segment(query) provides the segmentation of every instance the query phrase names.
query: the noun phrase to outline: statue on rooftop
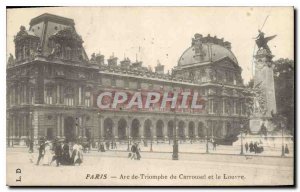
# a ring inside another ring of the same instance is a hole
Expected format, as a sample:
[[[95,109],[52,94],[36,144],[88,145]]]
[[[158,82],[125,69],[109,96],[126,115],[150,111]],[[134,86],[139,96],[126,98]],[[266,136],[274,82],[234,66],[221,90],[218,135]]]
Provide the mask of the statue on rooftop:
[[[264,49],[268,51],[269,53],[271,52],[269,46],[267,45],[268,41],[269,41],[276,37],[276,35],[271,36],[267,37],[263,36],[266,35],[260,30],[258,30],[259,34],[258,35],[255,39],[256,39],[256,43],[259,49],[260,51],[260,49]]]

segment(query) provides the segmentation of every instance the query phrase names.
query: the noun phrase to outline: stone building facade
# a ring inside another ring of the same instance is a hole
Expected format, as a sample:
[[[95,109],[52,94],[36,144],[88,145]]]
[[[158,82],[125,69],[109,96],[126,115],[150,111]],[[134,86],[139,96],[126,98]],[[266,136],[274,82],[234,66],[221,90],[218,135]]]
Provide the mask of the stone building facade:
[[[159,63],[153,71],[143,66],[141,61],[131,62],[128,57],[118,63],[118,58],[114,56],[109,57],[106,63],[104,55],[94,53],[89,60],[82,45],[84,40],[76,33],[74,20],[50,14],[43,14],[31,20],[29,31],[22,26],[15,37],[15,58],[10,57],[7,66],[7,137],[8,145],[23,145],[29,139],[37,140],[41,137],[52,139],[56,137],[65,138],[72,141],[79,137],[86,138],[90,140],[109,139],[124,140],[131,139],[154,139],[160,141],[172,139],[175,129],[177,137],[182,140],[199,139],[207,136],[226,139],[239,133],[241,123],[248,120],[245,102],[247,98],[243,93],[244,87],[241,75],[241,69],[231,49],[230,43],[216,37],[204,37],[199,34],[195,34],[191,45],[182,55],[171,73],[164,73],[164,67]],[[108,110],[101,110],[97,107],[94,95],[104,90],[124,90],[131,92],[143,90],[164,91],[180,90],[198,92],[206,101],[205,109],[201,111],[194,111],[190,109],[184,109],[173,111],[163,110],[154,106],[147,110],[129,110],[124,109]]]

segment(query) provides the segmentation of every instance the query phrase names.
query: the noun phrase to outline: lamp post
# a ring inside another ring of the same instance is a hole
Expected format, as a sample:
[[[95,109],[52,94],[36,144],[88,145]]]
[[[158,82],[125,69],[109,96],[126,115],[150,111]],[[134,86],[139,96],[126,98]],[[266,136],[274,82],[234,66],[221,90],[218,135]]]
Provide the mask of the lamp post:
[[[208,142],[208,127],[206,127],[206,153],[209,153]]]
[[[152,124],[150,127],[151,138],[149,139],[151,139],[150,143],[151,141],[150,146],[150,152],[153,152],[153,147],[152,149],[153,141],[153,135]]]
[[[130,147],[129,138],[129,127],[127,125],[127,139],[128,143],[127,141],[128,144],[127,151],[130,151]]]
[[[29,115],[30,115],[29,119],[30,117],[30,140],[29,147],[29,151],[33,153],[34,151],[34,131],[32,123],[32,112],[30,111]]]
[[[243,134],[242,136],[243,132],[243,124],[239,125],[241,126],[240,134],[241,138],[241,150],[240,155],[244,155],[243,148]]]
[[[175,116],[174,121],[173,140],[173,149],[172,160],[177,160],[179,159],[178,154],[178,148],[177,133],[177,129],[178,129],[176,121],[177,120],[176,117],[176,107],[174,110],[174,118]]]
[[[102,130],[101,121],[101,116],[100,112],[98,112],[99,124],[100,129],[99,132],[99,147],[101,143],[101,128]]]
[[[282,152],[281,157],[285,157],[284,144],[284,126],[282,122],[280,124],[282,131]]]

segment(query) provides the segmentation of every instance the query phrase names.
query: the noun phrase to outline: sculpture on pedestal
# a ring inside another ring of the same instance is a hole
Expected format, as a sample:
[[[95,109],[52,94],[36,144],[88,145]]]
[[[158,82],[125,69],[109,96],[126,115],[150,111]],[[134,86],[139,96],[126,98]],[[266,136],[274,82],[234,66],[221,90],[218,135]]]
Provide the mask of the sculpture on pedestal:
[[[250,131],[253,133],[261,133],[261,128],[263,127],[267,128],[263,132],[269,131],[274,131],[274,126],[270,120],[272,116],[271,117],[271,113],[276,113],[276,105],[275,92],[273,72],[273,64],[272,60],[273,56],[271,51],[267,43],[277,35],[265,37],[263,32],[259,30],[259,34],[256,39],[256,43],[259,49],[254,56],[255,67],[254,86],[251,90],[249,90],[252,96],[253,100],[251,113],[250,120]]]

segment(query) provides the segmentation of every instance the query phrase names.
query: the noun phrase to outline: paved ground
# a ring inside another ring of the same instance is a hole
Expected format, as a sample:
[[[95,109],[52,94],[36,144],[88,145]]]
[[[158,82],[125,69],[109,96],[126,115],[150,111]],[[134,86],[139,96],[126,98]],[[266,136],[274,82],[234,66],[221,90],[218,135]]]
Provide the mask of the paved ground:
[[[171,153],[147,152],[142,152],[142,158],[140,161],[127,159],[128,152],[114,151],[108,151],[103,153],[94,151],[84,154],[84,163],[80,166],[63,166],[59,167],[51,166],[37,166],[30,162],[31,157],[35,162],[37,158],[37,153],[31,154],[27,153],[25,148],[9,148],[7,151],[7,168],[8,184],[16,185],[20,184],[25,185],[100,185],[100,186],[107,185],[234,185],[289,185],[293,183],[293,158],[289,158],[253,156],[225,155],[209,154],[180,153],[178,162],[171,160]],[[16,174],[16,169],[21,169],[21,174]],[[90,179],[97,174],[99,174],[98,179]],[[21,182],[16,182],[20,175],[22,177]]]

